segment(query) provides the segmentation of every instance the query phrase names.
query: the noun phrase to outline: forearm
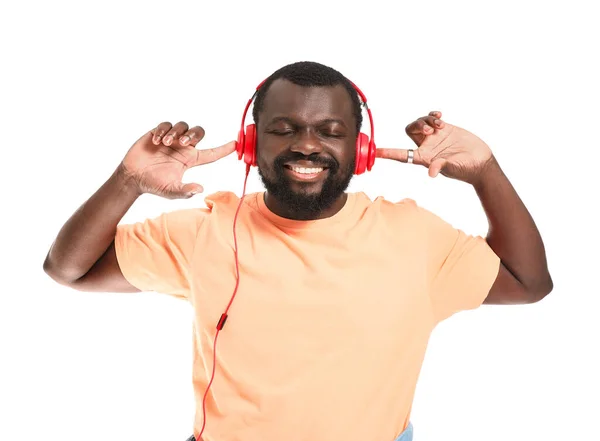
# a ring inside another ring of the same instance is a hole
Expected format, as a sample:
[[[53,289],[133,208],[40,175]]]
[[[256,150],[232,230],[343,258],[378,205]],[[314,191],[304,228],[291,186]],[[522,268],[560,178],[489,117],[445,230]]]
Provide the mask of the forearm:
[[[137,189],[124,178],[118,167],[113,174],[69,219],[61,229],[52,245],[44,263],[44,270],[54,278],[63,281],[74,281],[85,275],[105,252],[114,239],[118,223],[139,196]]]
[[[484,208],[489,224],[487,239],[488,244],[500,258],[503,264],[521,284],[527,292],[535,297],[544,295],[552,291],[552,282],[548,269],[544,245],[540,234],[531,215],[493,156],[491,161],[480,178],[474,185],[475,190]]]

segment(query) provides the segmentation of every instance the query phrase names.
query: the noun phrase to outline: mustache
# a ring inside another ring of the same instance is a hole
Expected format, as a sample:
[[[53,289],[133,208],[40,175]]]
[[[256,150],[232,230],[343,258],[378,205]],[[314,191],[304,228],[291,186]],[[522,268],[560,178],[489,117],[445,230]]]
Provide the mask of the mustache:
[[[313,154],[307,156],[296,152],[292,152],[288,154],[283,154],[277,157],[274,161],[274,166],[277,168],[282,169],[287,162],[302,160],[311,162],[315,166],[319,167],[324,167],[329,168],[331,172],[335,172],[339,167],[338,162],[332,158],[322,157],[317,153]]]

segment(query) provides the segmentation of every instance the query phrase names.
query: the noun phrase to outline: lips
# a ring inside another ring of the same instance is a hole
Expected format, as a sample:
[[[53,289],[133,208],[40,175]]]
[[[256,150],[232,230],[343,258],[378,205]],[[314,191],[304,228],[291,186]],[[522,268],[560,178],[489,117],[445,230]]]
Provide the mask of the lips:
[[[285,166],[286,173],[292,177],[296,180],[303,181],[311,181],[319,179],[324,173],[327,173],[328,168],[320,166],[299,166],[287,164]]]
[[[317,173],[323,170],[329,168],[321,165],[307,165],[287,164],[284,166],[288,169],[289,169],[298,173],[306,173],[308,174],[313,173]]]
[[[286,167],[293,168],[329,168],[328,164],[317,163],[305,161],[291,161],[289,162],[284,163],[285,168]]]

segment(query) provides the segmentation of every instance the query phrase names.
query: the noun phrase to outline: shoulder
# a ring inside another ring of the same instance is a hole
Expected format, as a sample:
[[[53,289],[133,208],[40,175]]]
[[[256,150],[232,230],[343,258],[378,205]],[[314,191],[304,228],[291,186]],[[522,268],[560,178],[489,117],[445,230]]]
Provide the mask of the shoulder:
[[[233,217],[237,211],[242,198],[242,197],[231,191],[218,191],[205,196],[204,201],[205,207],[201,208],[211,217],[226,218]],[[243,204],[256,209],[258,192],[254,192],[252,193],[247,193],[243,198]]]
[[[188,227],[194,224],[200,224],[216,217],[221,217],[230,212],[235,212],[241,198],[234,193],[229,191],[220,191],[205,196],[203,205],[197,204],[199,206],[182,208],[161,213],[160,215],[152,219],[147,219],[146,222],[162,223],[170,228]]]
[[[400,223],[405,224],[410,224],[414,227],[427,230],[431,228],[440,229],[438,228],[447,229],[449,225],[446,221],[429,209],[412,198],[407,197],[395,199],[389,199],[384,196],[380,195],[372,197],[363,192],[355,192],[353,196],[359,209],[363,218],[370,216],[375,216],[391,224],[391,226],[396,226]]]
[[[356,192],[351,194],[354,200],[354,212],[360,222],[368,225],[375,226],[389,232],[394,235],[399,231],[399,226],[401,230],[408,229],[412,231],[420,224],[419,219],[419,208],[417,203],[414,199],[408,198],[390,199],[381,195],[371,196],[363,192]]]
[[[240,200],[240,197],[232,191],[218,191],[205,196],[204,201],[207,208],[212,211],[220,209],[220,208],[238,204]]]
[[[393,215],[399,213],[405,214],[418,212],[420,208],[416,201],[410,198],[402,198],[395,200],[388,199],[384,196],[380,195],[372,197],[363,192],[356,192],[352,194],[358,206],[366,210],[373,210],[385,215]]]

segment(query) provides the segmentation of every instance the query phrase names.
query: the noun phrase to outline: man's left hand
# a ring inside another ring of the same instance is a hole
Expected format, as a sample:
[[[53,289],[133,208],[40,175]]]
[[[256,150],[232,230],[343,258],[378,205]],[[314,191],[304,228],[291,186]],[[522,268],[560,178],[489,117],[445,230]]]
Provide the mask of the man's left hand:
[[[422,165],[429,168],[429,176],[435,177],[440,173],[447,177],[463,181],[474,185],[479,180],[486,169],[493,161],[493,155],[488,145],[475,135],[461,128],[447,123],[441,120],[442,113],[438,111],[431,111],[428,116],[424,116],[409,124],[405,129],[408,136],[414,141],[418,148],[414,150],[414,164]],[[408,163],[409,149],[397,149],[377,148],[376,157],[396,160],[402,162]]]

